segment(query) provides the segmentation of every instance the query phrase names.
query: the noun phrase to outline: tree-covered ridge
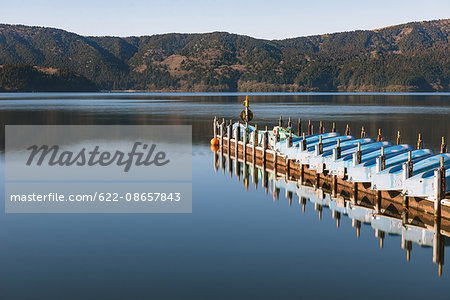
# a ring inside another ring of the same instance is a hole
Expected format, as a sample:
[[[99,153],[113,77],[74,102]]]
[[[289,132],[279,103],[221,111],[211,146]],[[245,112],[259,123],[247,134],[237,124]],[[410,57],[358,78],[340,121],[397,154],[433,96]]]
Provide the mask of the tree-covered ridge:
[[[17,64],[70,70],[85,77],[95,83],[98,88],[103,90],[120,89],[162,91],[412,91],[450,91],[450,49],[449,45],[450,19],[410,23],[374,30],[347,32],[271,41],[222,32],[202,34],[170,34],[136,37],[85,37],[58,29],[15,25],[0,25],[0,64]]]
[[[5,92],[45,92],[52,91],[50,92],[68,91],[77,92],[81,91],[85,92],[92,91],[97,91],[95,84],[91,81],[84,77],[73,73],[72,71],[47,68],[46,69],[35,67],[19,65],[0,65],[0,91]]]

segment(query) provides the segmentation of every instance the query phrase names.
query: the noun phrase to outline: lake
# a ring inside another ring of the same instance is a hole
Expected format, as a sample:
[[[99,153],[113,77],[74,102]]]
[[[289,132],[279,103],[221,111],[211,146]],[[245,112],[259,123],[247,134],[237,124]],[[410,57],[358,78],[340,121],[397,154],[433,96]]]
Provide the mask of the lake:
[[[338,227],[330,209],[324,208],[320,219],[314,203],[307,201],[304,214],[296,197],[291,206],[283,191],[275,201],[270,193],[266,195],[263,188],[250,185],[247,192],[243,182],[220,168],[216,172],[209,142],[212,137],[212,121],[214,117],[237,120],[246,94],[221,93],[214,94],[79,93],[0,94],[0,113],[2,124],[56,124],[146,125],[159,124],[192,125],[193,157],[193,199],[192,214],[4,214],[0,214],[0,284],[3,299],[30,299],[37,298],[60,299],[199,298],[356,298],[369,299],[401,297],[413,299],[449,294],[450,267],[444,263],[442,276],[438,277],[437,266],[432,262],[433,250],[425,244],[412,243],[411,259],[407,262],[400,235],[386,234],[381,248],[373,226],[362,223],[358,238],[350,217],[343,216]],[[295,127],[300,117],[304,129],[310,119],[317,131],[320,121],[324,122],[325,130],[329,130],[335,121],[338,132],[343,133],[348,123],[353,135],[359,136],[362,125],[371,137],[375,137],[380,127],[384,138],[395,142],[398,130],[404,142],[415,146],[420,132],[425,146],[439,152],[442,136],[450,138],[450,94],[356,94],[310,93],[306,94],[250,94],[250,106],[258,126],[275,126],[280,115],[286,120],[291,116]],[[4,130],[2,130],[2,161],[4,154]],[[4,191],[1,197],[4,206]],[[2,182],[4,178],[2,162]]]

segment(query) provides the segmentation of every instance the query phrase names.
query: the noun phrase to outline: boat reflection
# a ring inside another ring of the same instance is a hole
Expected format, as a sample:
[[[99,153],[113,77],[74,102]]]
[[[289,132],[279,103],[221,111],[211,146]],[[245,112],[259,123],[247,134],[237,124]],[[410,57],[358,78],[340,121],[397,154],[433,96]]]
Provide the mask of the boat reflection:
[[[348,195],[340,195],[334,194],[333,189],[324,187],[319,188],[309,181],[291,181],[283,174],[276,174],[272,171],[264,170],[247,162],[216,151],[214,155],[214,168],[217,172],[221,167],[224,174],[227,170],[231,177],[236,176],[239,181],[243,178],[243,182],[247,192],[251,180],[257,190],[261,182],[266,194],[271,193],[274,201],[279,200],[282,190],[292,206],[295,199],[305,213],[307,201],[314,203],[314,209],[318,212],[318,216],[321,220],[324,207],[331,210],[331,217],[336,220],[336,227],[339,228],[341,217],[346,216],[352,220],[352,225],[356,230],[356,235],[359,239],[361,233],[360,229],[363,223],[374,229],[374,236],[379,239],[380,248],[383,248],[386,234],[401,237],[401,248],[406,251],[406,260],[410,261],[414,243],[422,247],[431,247],[433,251],[433,263],[438,264],[438,275],[442,276],[442,267],[444,263],[445,247],[450,245],[450,220],[435,219],[433,215],[400,206],[394,203],[373,203],[367,198],[355,199]]]

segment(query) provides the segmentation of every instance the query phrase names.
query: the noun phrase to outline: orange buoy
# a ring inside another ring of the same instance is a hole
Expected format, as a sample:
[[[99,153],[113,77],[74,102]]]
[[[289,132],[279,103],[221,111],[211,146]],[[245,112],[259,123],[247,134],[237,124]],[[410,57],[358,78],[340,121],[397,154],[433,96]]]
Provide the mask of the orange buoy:
[[[211,151],[215,152],[218,151],[219,148],[218,145],[211,145]]]
[[[211,139],[210,143],[212,144],[210,145],[218,146],[219,144],[219,140],[217,138],[213,138],[214,139]]]

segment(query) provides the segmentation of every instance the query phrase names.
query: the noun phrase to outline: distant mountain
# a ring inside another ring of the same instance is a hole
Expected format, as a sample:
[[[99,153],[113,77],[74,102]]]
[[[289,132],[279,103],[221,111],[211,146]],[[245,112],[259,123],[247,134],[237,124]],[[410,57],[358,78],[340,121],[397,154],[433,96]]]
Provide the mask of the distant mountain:
[[[0,25],[0,65],[6,65],[1,72],[3,78],[7,77],[6,71],[13,72],[17,66],[31,66],[35,70],[64,70],[85,79],[85,83],[93,82],[98,89],[105,90],[190,91],[450,91],[450,19],[424,22],[415,22],[374,30],[356,31],[270,41],[222,32],[199,34],[170,34],[136,37],[85,37],[59,29],[13,25]],[[5,89],[5,79],[1,79],[0,88]],[[30,74],[18,72],[24,77]],[[26,87],[17,86],[16,91]]]

